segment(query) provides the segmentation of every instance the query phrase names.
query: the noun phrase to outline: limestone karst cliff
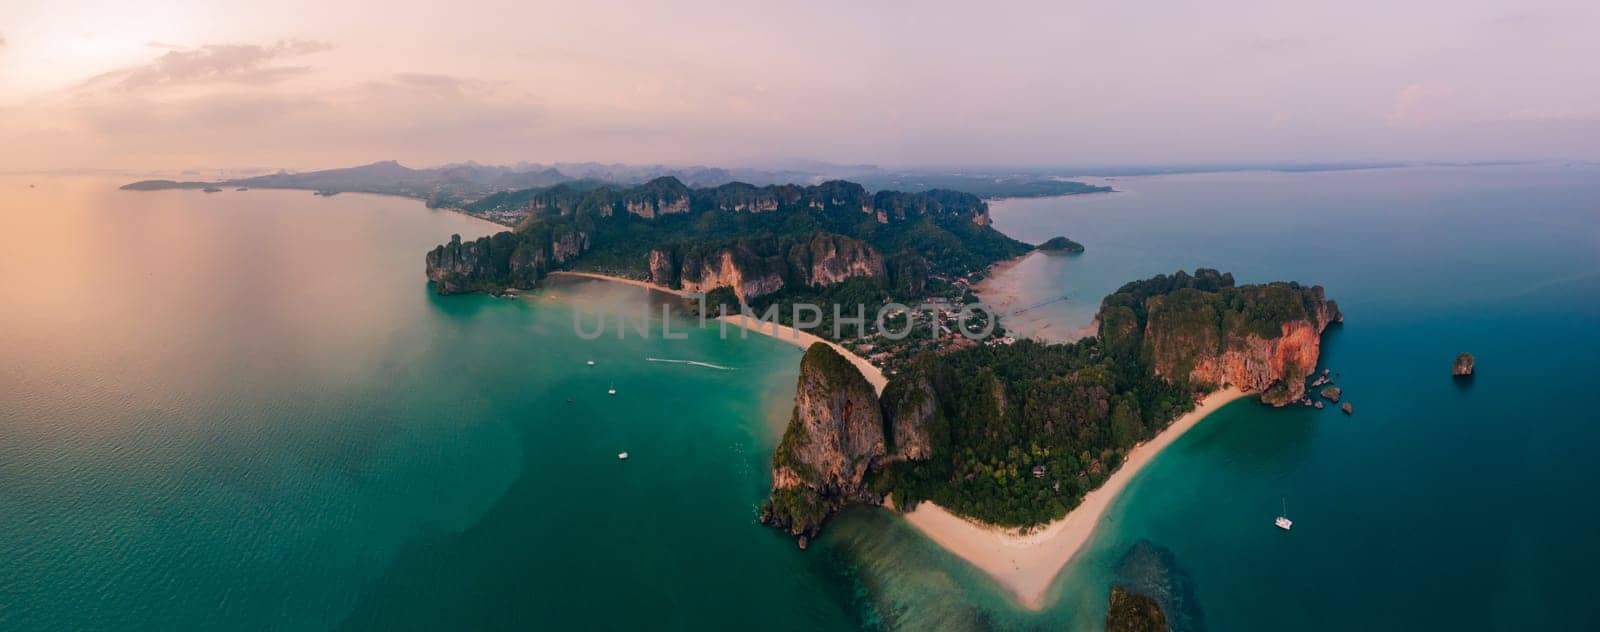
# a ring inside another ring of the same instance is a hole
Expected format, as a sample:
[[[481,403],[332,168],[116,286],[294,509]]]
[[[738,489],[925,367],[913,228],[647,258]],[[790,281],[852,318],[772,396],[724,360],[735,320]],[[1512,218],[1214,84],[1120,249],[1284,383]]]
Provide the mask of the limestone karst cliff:
[[[469,292],[495,292],[508,288],[529,289],[551,269],[580,256],[591,248],[590,232],[568,225],[560,225],[516,232],[506,231],[464,243],[458,235],[452,235],[451,241],[436,247],[425,255],[426,274],[438,294],[453,294]]]
[[[761,521],[797,536],[803,547],[827,518],[849,503],[877,503],[879,499],[864,484],[868,472],[886,452],[882,417],[875,390],[850,362],[825,343],[814,343],[802,358],[792,417],[773,457],[772,493],[761,509]]]
[[[914,368],[890,382],[882,396],[881,402],[888,438],[890,458],[897,460],[924,460],[933,455],[932,436],[935,425],[944,423],[938,404],[937,394],[931,381]]]
[[[1060,518],[1109,477],[1134,446],[1155,436],[1195,405],[1197,397],[1227,385],[1256,391],[1264,402],[1279,405],[1302,398],[1320,351],[1320,332],[1343,317],[1319,287],[1285,283],[1236,286],[1231,275],[1201,269],[1129,283],[1102,301],[1099,335],[1068,344],[1045,344],[1030,340],[934,350],[912,360],[892,377],[881,398],[889,447],[873,486],[893,495],[896,507],[907,508],[929,499],[954,512],[997,525],[1027,527]]]
[[[869,193],[858,184],[836,181],[812,186],[780,185],[761,187],[739,184],[695,190],[670,177],[631,187],[561,185],[535,190],[498,193],[485,198],[475,212],[526,216],[515,230],[465,243],[443,244],[428,254],[428,277],[441,294],[529,287],[550,270],[575,269],[639,278],[695,292],[730,286],[744,300],[796,286],[828,286],[854,277],[879,277],[899,295],[918,295],[932,275],[956,277],[983,269],[992,262],[1026,253],[1030,247],[987,227],[988,206],[977,196],[951,191]]]
[[[1287,283],[1235,286],[1232,275],[1202,268],[1192,276],[1184,273],[1128,284],[1104,300],[1100,316],[1100,336],[1111,346],[1135,345],[1149,360],[1156,375],[1211,387],[1234,386],[1259,393],[1263,403],[1281,407],[1305,396],[1305,380],[1317,367],[1322,333],[1329,324],[1343,320],[1336,302],[1326,299],[1322,287]]]
[[[549,269],[549,256],[546,249],[510,232],[504,232],[464,243],[458,235],[452,235],[450,242],[437,247],[426,255],[426,273],[438,294],[451,294],[482,291],[498,291],[508,287],[529,288]]]
[[[730,287],[740,299],[745,301],[778,291],[788,285],[827,286],[854,277],[881,277],[885,275],[884,257],[874,247],[862,241],[839,235],[820,232],[814,234],[779,238],[741,239],[718,243],[678,243],[655,248],[650,252],[648,281],[691,292],[704,292],[721,287]]]
[[[881,191],[873,193],[856,183],[838,180],[807,186],[790,184],[758,186],[737,182],[709,188],[690,188],[676,178],[667,176],[629,187],[565,183],[545,188],[497,193],[465,206],[467,211],[477,213],[524,211],[534,216],[545,213],[570,215],[583,211],[602,217],[618,214],[628,214],[648,219],[685,213],[710,211],[766,213],[790,209],[845,211],[883,223],[912,219],[931,214],[968,215],[974,224],[989,224],[987,205],[978,197],[962,192],[938,189],[922,192]]]

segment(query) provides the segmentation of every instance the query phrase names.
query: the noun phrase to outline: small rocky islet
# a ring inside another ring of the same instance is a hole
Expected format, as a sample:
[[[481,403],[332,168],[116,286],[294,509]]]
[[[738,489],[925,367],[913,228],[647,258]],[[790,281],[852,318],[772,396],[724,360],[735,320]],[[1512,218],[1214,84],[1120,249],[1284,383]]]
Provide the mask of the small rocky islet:
[[[1113,586],[1110,595],[1105,628],[1107,632],[1164,632],[1170,629],[1166,616],[1158,601],[1152,597],[1132,592],[1121,586]]]
[[[1085,246],[1064,236],[1057,236],[1042,243],[1037,246],[1037,250],[1047,253],[1058,254],[1075,254],[1085,252]]]

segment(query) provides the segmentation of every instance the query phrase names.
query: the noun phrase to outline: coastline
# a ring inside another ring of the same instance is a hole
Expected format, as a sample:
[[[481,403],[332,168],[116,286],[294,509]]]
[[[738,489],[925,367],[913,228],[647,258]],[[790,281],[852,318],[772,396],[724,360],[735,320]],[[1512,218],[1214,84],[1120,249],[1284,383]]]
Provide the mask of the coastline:
[[[877,394],[881,395],[887,383],[887,379],[882,370],[843,346],[803,331],[777,323],[754,320],[741,314],[721,316],[718,320],[725,323],[793,344],[803,350],[818,342],[828,345],[855,366],[873,387]]]
[[[818,342],[828,345],[854,365],[873,387],[876,393],[881,395],[887,383],[887,378],[879,367],[841,345],[812,334],[778,323],[760,321],[740,314],[723,316],[716,319],[722,323],[793,344],[803,350]],[[682,297],[683,293],[673,289],[643,281],[588,272],[566,271],[549,272],[548,277],[562,277],[614,282]]]
[[[988,574],[1028,610],[1043,609],[1046,595],[1055,578],[1091,538],[1103,519],[1112,502],[1135,476],[1162,450],[1214,411],[1249,394],[1234,387],[1210,393],[1191,411],[1181,416],[1154,438],[1133,448],[1124,463],[1099,487],[1087,493],[1082,502],[1061,519],[1025,532],[980,523],[957,515],[930,502],[923,502],[913,510],[901,514],[909,524],[938,545]]]
[[[1013,274],[1014,269],[1033,256],[1057,256],[1035,250],[1026,254],[992,264],[985,278],[975,284],[972,289],[982,302],[1001,314],[1000,325],[1006,328],[1008,334],[1020,338],[1030,338],[1047,343],[1073,343],[1087,336],[1095,335],[1098,329],[1097,321],[1084,326],[1055,328],[1057,323],[1043,314],[1009,314],[1022,306],[1025,300],[1030,300]]]
[[[663,286],[654,284],[644,281],[595,273],[574,271],[550,271],[546,276],[606,281],[630,285],[641,288],[673,295],[679,297],[683,296],[682,292]]]
[[[1083,501],[1063,518],[1025,531],[1000,527],[961,517],[929,501],[908,512],[898,512],[912,527],[945,550],[975,566],[996,581],[1026,610],[1041,610],[1045,605],[1046,593],[1062,570],[1091,539],[1112,503],[1139,472],[1165,448],[1213,412],[1250,394],[1231,386],[1205,396],[1195,409],[1181,416],[1155,437],[1132,448],[1123,464],[1099,487],[1085,494]],[[888,381],[882,370],[841,345],[778,323],[757,321],[741,314],[718,317],[723,326],[731,325],[795,345],[802,350],[819,341],[830,346],[857,367],[880,396]],[[548,276],[619,283],[681,297],[684,293],[644,281],[588,272],[556,271]],[[995,270],[1004,271],[1033,253],[995,264]],[[885,500],[886,507],[893,509],[892,501]]]
[[[1021,299],[1019,290],[1013,282],[1003,283],[997,280],[1029,258],[1039,254],[1039,250],[1031,250],[1024,254],[991,264],[985,271],[985,277],[972,286],[972,290],[984,304],[998,312],[1007,312],[1014,308]]]

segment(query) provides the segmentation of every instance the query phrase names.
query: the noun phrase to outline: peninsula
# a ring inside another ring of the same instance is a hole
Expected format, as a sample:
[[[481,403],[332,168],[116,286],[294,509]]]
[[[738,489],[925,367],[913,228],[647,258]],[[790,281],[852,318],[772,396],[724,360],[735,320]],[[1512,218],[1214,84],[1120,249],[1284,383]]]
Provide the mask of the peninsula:
[[[814,537],[828,516],[845,504],[890,498],[901,510],[914,511],[923,500],[986,525],[1022,530],[1035,542],[1068,532],[1066,552],[1046,576],[1024,576],[1013,586],[1025,602],[1081,544],[1111,498],[1137,468],[1188,427],[1212,409],[1249,391],[1273,407],[1301,400],[1318,361],[1321,331],[1343,317],[1320,287],[1286,283],[1236,286],[1231,275],[1203,269],[1126,284],[1101,303],[1098,335],[1070,344],[1043,344],[1028,340],[921,354],[891,379],[878,402],[856,397],[844,404],[806,405],[833,401],[826,385],[853,382],[837,375],[839,364],[815,346],[802,364],[794,417],[774,460],[774,479],[774,493],[763,511],[764,520],[801,538]],[[843,453],[809,451],[815,445],[837,446]],[[913,521],[932,533],[939,519]],[[964,557],[991,571],[978,554]],[[865,470],[840,464],[873,463]],[[870,434],[883,440],[858,440]]]
[[[959,191],[871,192],[852,182],[830,182],[808,187],[731,185],[695,189],[669,177],[634,187],[552,187],[504,197],[497,203],[523,205],[526,217],[515,229],[468,242],[456,237],[426,254],[426,274],[439,294],[533,288],[547,275],[601,276],[675,294],[704,293],[706,307],[762,308],[802,303],[875,307],[893,303],[947,305],[930,313],[904,315],[923,335],[894,340],[874,322],[837,335],[828,321],[805,332],[794,322],[758,324],[738,315],[723,320],[805,346],[792,417],[773,456],[772,491],[759,516],[807,545],[831,516],[846,506],[883,504],[903,510],[912,525],[1007,586],[1023,607],[1040,608],[1049,582],[1089,538],[1112,500],[1150,458],[1213,410],[1248,393],[1275,407],[1302,400],[1318,362],[1322,331],[1343,316],[1321,287],[1288,282],[1238,286],[1231,274],[1203,268],[1128,283],[1101,301],[1096,334],[1069,344],[1047,344],[995,335],[980,342],[962,335],[953,309],[977,300],[970,287],[995,264],[1035,250],[991,228],[985,201]],[[1061,237],[1048,245],[1070,251],[1076,243]]]

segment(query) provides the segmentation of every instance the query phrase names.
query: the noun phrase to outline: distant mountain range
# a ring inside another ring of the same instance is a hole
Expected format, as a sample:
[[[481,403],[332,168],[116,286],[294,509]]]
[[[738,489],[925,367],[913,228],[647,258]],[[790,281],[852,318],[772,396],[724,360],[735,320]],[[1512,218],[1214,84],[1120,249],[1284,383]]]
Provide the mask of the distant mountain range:
[[[355,192],[405,196],[425,200],[429,206],[460,209],[511,225],[522,218],[485,213],[485,199],[526,198],[560,183],[579,189],[633,186],[667,176],[693,188],[708,188],[736,182],[759,186],[790,184],[809,185],[848,177],[872,191],[890,190],[921,191],[940,189],[966,191],[982,198],[1037,197],[1112,191],[1110,187],[1090,185],[1047,174],[919,171],[901,172],[884,170],[870,165],[845,165],[809,164],[803,169],[777,169],[647,166],[591,163],[519,164],[508,167],[463,163],[416,170],[390,160],[361,166],[295,173],[285,171],[268,175],[212,181],[143,180],[121,187],[130,190],[203,189],[210,187],[296,189],[314,191],[322,195]],[[496,205],[489,208],[506,210]]]
[[[533,198],[541,191],[560,184],[582,190],[606,187],[623,189],[668,176],[691,188],[711,188],[735,182],[757,186],[788,185],[810,186],[833,180],[847,180],[858,183],[871,192],[886,191],[920,192],[940,189],[967,192],[984,199],[1056,196],[1113,191],[1111,187],[1075,181],[1087,174],[1108,177],[1227,171],[1324,171],[1404,167],[1414,163],[1388,162],[1346,163],[1252,163],[1195,165],[1160,165],[1045,168],[1041,167],[929,168],[895,170],[869,165],[841,165],[807,160],[770,168],[607,164],[590,162],[542,164],[486,165],[470,162],[415,169],[391,160],[352,167],[303,172],[280,171],[274,174],[210,181],[147,180],[124,185],[129,190],[232,188],[308,189],[322,195],[357,192],[404,196],[424,200],[431,207],[459,209],[507,225],[516,225],[527,213],[507,206],[500,201]]]

